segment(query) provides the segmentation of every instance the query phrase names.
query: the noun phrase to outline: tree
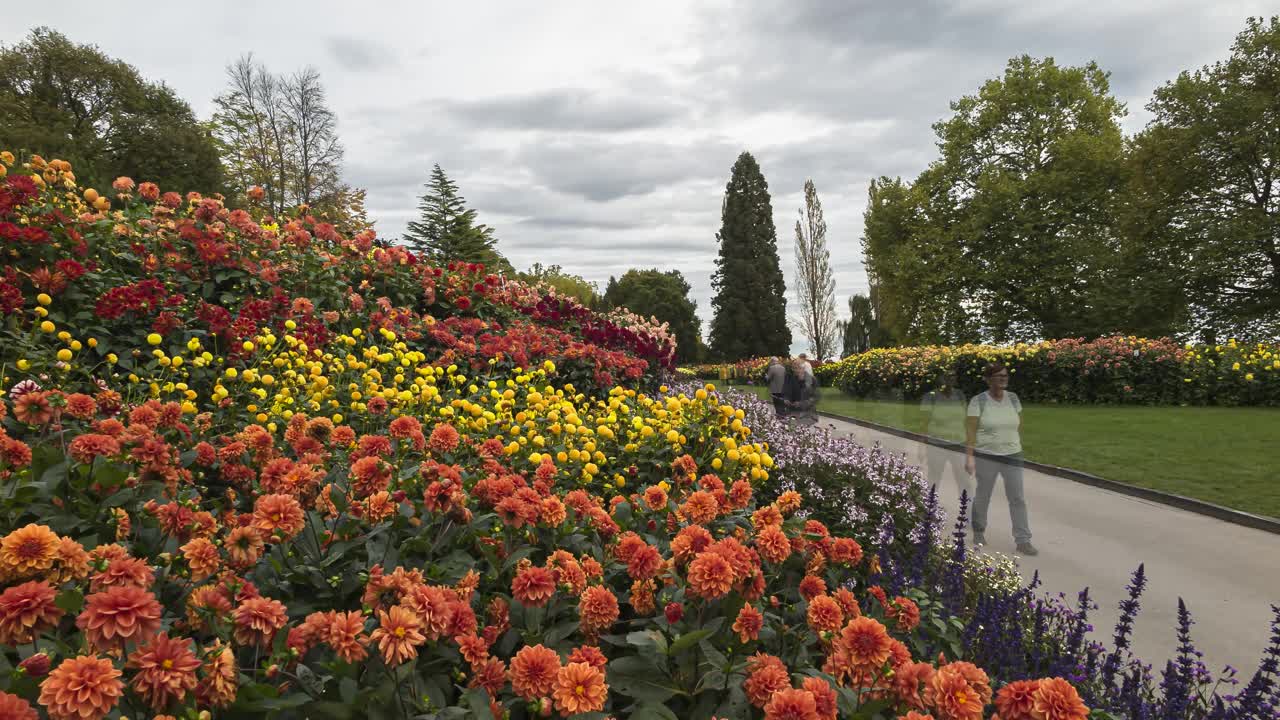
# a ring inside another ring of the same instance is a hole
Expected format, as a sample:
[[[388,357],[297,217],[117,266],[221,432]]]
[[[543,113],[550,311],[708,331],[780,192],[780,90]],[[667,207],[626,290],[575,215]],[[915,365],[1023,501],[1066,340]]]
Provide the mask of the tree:
[[[803,328],[812,352],[816,358],[824,360],[832,357],[836,342],[835,278],[830,266],[830,256],[826,243],[827,226],[824,219],[822,208],[813,180],[806,180],[804,187],[804,203],[795,226],[796,283]]]
[[[1185,294],[1191,301],[1186,313],[1188,325],[1208,336],[1251,333],[1274,336],[1280,333],[1280,16],[1266,20],[1251,17],[1234,42],[1228,59],[1182,75],[1158,89],[1147,107],[1154,119],[1132,144],[1135,168],[1135,245],[1151,249],[1147,264],[1161,272],[1166,298]]]
[[[0,48],[0,147],[71,161],[80,184],[104,188],[121,174],[159,184],[165,190],[216,192],[224,190],[216,143],[197,120],[189,105],[163,84],[146,81],[133,66],[105,55],[95,46],[75,44],[61,34],[47,28],[35,28],[22,44]]]
[[[696,303],[688,297],[691,287],[677,269],[665,272],[655,269],[640,270],[630,269],[617,280],[611,278],[603,301],[611,308],[624,307],[639,315],[667,323],[677,343],[677,360],[681,362],[693,362],[698,359],[699,345],[699,323],[696,313]]]
[[[418,205],[420,215],[418,219],[409,223],[403,241],[417,252],[437,262],[459,261],[484,264],[495,269],[511,272],[511,266],[496,249],[496,240],[493,229],[476,221],[476,210],[468,208],[455,183],[449,179],[437,163]]]
[[[865,352],[875,346],[874,341],[879,329],[871,301],[868,297],[860,294],[856,294],[849,297],[848,302],[850,314],[850,319],[846,321],[841,321],[842,341],[843,347],[842,356],[846,356]]]
[[[1010,60],[1003,77],[986,82],[977,94],[952,102],[953,117],[935,125],[942,157],[914,183],[926,203],[924,238],[934,248],[950,247],[953,265],[942,270],[957,278],[964,302],[982,318],[984,334],[997,341],[1100,334],[1112,320],[1098,311],[1098,296],[1106,291],[1105,277],[1119,242],[1114,232],[1116,199],[1124,183],[1125,163],[1119,121],[1126,111],[1110,94],[1108,76],[1093,63],[1080,67],[1060,67],[1050,58],[1039,60],[1024,56]]]
[[[722,204],[722,224],[717,236],[719,243],[717,268],[711,280],[715,294],[712,301],[713,315],[710,332],[710,345],[714,355],[723,359],[732,359],[789,353],[791,333],[787,324],[785,282],[777,252],[777,242],[768,187],[757,162],[748,152],[743,152],[734,164]]]
[[[559,294],[573,297],[585,306],[595,308],[601,301],[595,284],[589,282],[582,277],[565,272],[560,265],[544,266],[540,263],[534,263],[528,271],[518,273],[517,277],[522,281],[532,284],[544,284],[556,290]]]
[[[228,90],[214,99],[216,108],[212,122],[214,133],[223,151],[224,162],[235,196],[242,197],[249,188],[256,185],[265,191],[263,202],[271,214],[280,214],[297,205],[335,205],[342,191],[341,170],[344,150],[338,138],[336,116],[328,106],[318,71],[309,66],[287,77],[274,74],[247,53],[227,67]]]
[[[312,67],[305,67],[282,82],[286,121],[291,137],[291,146],[297,153],[293,163],[294,175],[292,193],[297,203],[308,205],[333,199],[340,187],[341,163],[345,152],[337,136],[336,116],[327,105],[324,89],[318,71]]]

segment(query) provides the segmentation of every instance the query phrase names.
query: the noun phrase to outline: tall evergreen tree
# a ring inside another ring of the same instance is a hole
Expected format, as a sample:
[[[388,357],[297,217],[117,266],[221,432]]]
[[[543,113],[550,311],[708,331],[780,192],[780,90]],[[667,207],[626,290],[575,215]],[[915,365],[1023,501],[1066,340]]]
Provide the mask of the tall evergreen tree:
[[[459,261],[484,264],[494,270],[511,272],[511,265],[496,249],[496,240],[493,229],[477,222],[477,211],[466,207],[465,199],[460,195],[456,183],[449,179],[437,163],[419,203],[420,218],[408,224],[404,242],[415,251],[437,262]]]
[[[711,280],[715,294],[712,301],[714,315],[710,332],[710,344],[714,356],[729,359],[788,353],[791,343],[791,333],[786,316],[785,280],[780,266],[775,228],[768,186],[754,157],[744,151],[734,164],[722,204],[722,225],[717,237],[719,244],[717,268]]]

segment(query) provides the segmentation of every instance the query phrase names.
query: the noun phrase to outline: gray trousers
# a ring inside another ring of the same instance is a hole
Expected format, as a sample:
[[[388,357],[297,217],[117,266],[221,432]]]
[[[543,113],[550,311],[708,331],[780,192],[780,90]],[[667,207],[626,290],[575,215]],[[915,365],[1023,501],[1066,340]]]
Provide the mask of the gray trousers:
[[[1028,542],[1032,539],[1024,491],[1023,470],[1023,456],[1019,453],[1007,456],[975,456],[976,491],[972,507],[971,522],[973,530],[984,534],[987,526],[987,514],[998,474],[1003,478],[1005,492],[1009,507],[1014,540],[1020,544]]]

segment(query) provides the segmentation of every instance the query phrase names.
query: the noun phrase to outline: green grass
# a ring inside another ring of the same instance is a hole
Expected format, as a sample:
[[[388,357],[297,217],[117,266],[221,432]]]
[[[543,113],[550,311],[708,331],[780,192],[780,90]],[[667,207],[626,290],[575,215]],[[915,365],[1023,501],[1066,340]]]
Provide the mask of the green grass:
[[[1023,438],[1024,454],[1031,460],[1090,473],[1111,480],[1191,497],[1257,514],[1280,518],[1280,408],[1073,406],[1024,404]],[[820,400],[819,410],[891,426],[919,431],[921,418],[916,404],[861,400],[827,389]]]

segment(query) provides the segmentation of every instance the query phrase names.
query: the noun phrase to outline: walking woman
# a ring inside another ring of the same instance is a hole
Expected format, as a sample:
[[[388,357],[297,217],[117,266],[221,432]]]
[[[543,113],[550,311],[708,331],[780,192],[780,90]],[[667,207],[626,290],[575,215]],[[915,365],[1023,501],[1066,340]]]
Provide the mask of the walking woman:
[[[1009,371],[1001,362],[988,364],[983,373],[989,390],[972,397],[968,404],[966,423],[966,471],[977,479],[971,517],[975,545],[984,545],[988,510],[997,476],[1002,477],[1009,507],[1014,539],[1019,553],[1029,556],[1037,555],[1038,551],[1031,543],[1031,533],[1024,491],[1022,448],[1020,438],[1022,406],[1016,394],[1008,391]]]

